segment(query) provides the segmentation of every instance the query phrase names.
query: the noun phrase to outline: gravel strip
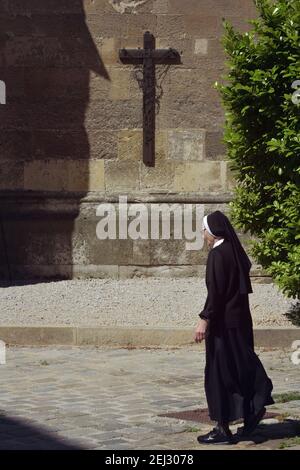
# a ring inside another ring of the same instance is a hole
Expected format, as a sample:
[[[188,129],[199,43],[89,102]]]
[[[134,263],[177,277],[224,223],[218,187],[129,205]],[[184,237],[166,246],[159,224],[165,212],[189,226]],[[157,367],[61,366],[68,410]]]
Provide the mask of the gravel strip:
[[[117,280],[104,279],[72,280],[18,285],[1,288],[1,306],[0,325],[54,326],[70,325],[75,326],[115,326],[176,327],[193,327],[198,320],[198,314],[203,308],[207,292],[204,279],[192,278],[170,279],[152,278]],[[253,292],[249,297],[254,327],[294,327],[284,315],[295,301],[285,298],[274,284],[261,284],[252,282]]]

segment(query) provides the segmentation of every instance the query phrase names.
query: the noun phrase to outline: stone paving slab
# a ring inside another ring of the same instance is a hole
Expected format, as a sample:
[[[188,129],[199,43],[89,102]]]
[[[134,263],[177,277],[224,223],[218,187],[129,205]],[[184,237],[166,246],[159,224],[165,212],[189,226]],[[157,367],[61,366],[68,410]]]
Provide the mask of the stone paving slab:
[[[109,327],[102,326],[100,327],[52,326],[0,326],[0,338],[6,343],[10,345],[23,346],[51,346],[55,345],[74,346],[121,347],[149,347],[192,346],[194,342],[194,331],[198,320],[195,320],[194,327],[190,328],[172,327]],[[293,342],[300,339],[300,328],[294,327],[290,328],[282,327],[276,327],[272,328],[254,328],[254,335],[256,347],[272,347],[283,348],[290,347]]]
[[[158,416],[165,412],[174,412],[206,407],[203,381],[205,354],[203,348],[196,345],[192,347],[156,349],[146,348],[141,349],[74,347],[67,346],[46,348],[10,347],[7,351],[7,364],[0,366],[1,380],[0,411],[0,449],[104,449],[108,450],[135,449],[152,449],[199,450],[213,447],[198,444],[196,436],[211,430],[211,425]],[[278,419],[264,420],[250,440],[231,446],[212,446],[218,449],[275,449],[292,444],[288,449],[296,448],[300,444],[294,436],[300,436],[300,400],[284,403],[276,403],[267,409],[278,414]],[[266,369],[274,384],[274,393],[281,393],[300,390],[300,380],[299,367],[291,362],[289,349],[275,350],[257,349]],[[237,424],[231,430],[236,431]]]

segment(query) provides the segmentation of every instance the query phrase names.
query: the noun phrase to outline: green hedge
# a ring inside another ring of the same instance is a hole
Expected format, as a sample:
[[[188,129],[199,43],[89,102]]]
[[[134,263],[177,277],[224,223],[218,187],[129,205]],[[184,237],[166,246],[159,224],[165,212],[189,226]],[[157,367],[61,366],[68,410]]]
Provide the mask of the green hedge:
[[[225,110],[225,122],[224,141],[226,145],[229,165],[237,182],[229,211],[230,218],[236,226],[254,236],[250,243],[250,253],[272,278],[286,296],[299,299],[300,283],[300,106],[296,80],[300,80],[300,0],[258,0],[254,2],[258,10],[258,18],[249,21],[251,30],[245,33],[237,32],[228,21],[223,19],[225,31],[222,41],[227,57],[226,63],[228,67],[223,84],[216,83],[215,87],[219,90]]]

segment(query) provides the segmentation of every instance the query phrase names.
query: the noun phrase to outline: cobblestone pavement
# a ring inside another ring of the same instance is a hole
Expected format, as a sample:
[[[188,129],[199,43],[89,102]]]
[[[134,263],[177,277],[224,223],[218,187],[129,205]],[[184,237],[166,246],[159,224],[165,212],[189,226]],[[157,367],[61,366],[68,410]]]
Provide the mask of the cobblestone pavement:
[[[175,349],[124,349],[64,347],[42,348],[26,348],[16,347],[7,349],[7,364],[0,366],[1,381],[0,406],[0,449],[135,449],[153,449],[198,450],[213,447],[199,445],[196,438],[211,429],[211,425],[158,416],[163,413],[195,409],[206,406],[203,384],[205,355],[202,346],[197,345]],[[251,440],[231,446],[212,446],[218,449],[276,449],[283,446],[292,449],[299,448],[300,422],[300,401],[295,400],[282,404],[278,403],[268,407],[268,411],[276,411],[282,415],[280,419],[265,420],[257,429]],[[300,390],[299,366],[293,364],[290,359],[290,351],[277,350],[269,351],[257,350],[269,375],[273,379],[275,393]],[[232,426],[233,432],[238,426]]]

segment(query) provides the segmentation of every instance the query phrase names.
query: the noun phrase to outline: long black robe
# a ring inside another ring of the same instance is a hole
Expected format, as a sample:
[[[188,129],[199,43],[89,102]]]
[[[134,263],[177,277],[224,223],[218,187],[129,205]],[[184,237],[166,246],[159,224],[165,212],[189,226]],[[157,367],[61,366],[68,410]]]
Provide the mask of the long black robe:
[[[210,418],[220,423],[226,423],[244,418],[251,413],[256,413],[263,407],[274,403],[271,393],[274,386],[254,350],[253,327],[248,295],[239,293],[239,273],[231,243],[228,239],[224,241],[210,250],[207,261],[206,274],[207,297],[203,310],[199,313],[200,318],[209,320],[207,333],[205,338],[206,348],[205,389]]]

